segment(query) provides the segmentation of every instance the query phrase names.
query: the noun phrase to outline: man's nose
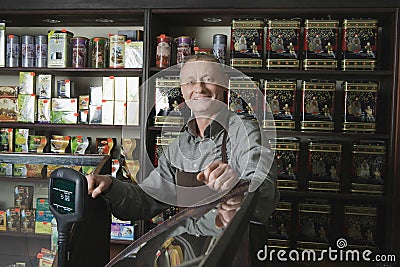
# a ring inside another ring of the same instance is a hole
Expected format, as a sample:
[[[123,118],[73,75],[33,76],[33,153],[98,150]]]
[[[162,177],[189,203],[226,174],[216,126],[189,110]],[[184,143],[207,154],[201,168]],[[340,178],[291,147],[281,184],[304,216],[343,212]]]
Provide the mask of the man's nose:
[[[205,82],[201,81],[197,81],[194,86],[195,87],[195,91],[198,92],[203,92],[205,89]]]

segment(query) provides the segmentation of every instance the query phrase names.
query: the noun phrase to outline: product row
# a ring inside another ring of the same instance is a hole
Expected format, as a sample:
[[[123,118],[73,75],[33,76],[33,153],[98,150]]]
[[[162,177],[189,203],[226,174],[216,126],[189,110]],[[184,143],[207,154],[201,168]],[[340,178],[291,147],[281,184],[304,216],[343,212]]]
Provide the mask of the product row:
[[[345,204],[344,211],[344,219],[343,226],[338,229],[333,229],[331,223],[331,218],[336,215],[331,212],[332,206],[328,202],[320,200],[307,200],[298,203],[296,225],[292,225],[292,217],[294,213],[292,202],[286,201],[281,201],[270,218],[270,222],[268,244],[270,248],[289,248],[291,245],[290,239],[297,239],[297,247],[300,249],[312,249],[316,250],[327,249],[330,243],[336,243],[333,236],[341,236],[344,242],[347,242],[347,248],[368,248],[375,250],[379,248],[377,240],[377,207],[372,205],[350,204],[352,203]],[[339,235],[336,231],[340,231]]]
[[[77,95],[75,92],[75,82],[68,80],[58,80],[55,87],[55,79],[54,75],[48,74],[40,74],[36,76],[34,72],[19,72],[19,86],[0,86],[0,100],[2,104],[0,111],[0,122],[14,122],[12,121],[35,123],[78,124],[131,125],[139,125],[139,77],[118,77],[110,76],[102,78],[102,85],[93,85],[87,90],[90,94]]]
[[[176,64],[182,63],[185,56],[198,53],[214,54],[221,63],[228,64],[234,67],[265,68],[272,69],[276,68],[331,69],[355,70],[359,69],[372,70],[376,69],[377,59],[378,21],[374,19],[344,19],[340,25],[340,20],[330,19],[305,19],[303,25],[301,19],[255,19],[233,19],[231,25],[230,48],[230,58],[229,62],[227,55],[228,36],[223,34],[214,34],[213,39],[213,48],[199,48],[196,43],[196,37],[182,36],[175,38],[162,34],[156,38],[157,47],[156,52],[156,66],[160,68],[166,68],[175,62],[171,62],[171,53],[176,53]],[[171,47],[176,47],[176,51],[172,51]],[[172,45],[173,39],[176,44]]]
[[[230,77],[229,82],[228,105],[229,109],[237,113],[262,120],[262,127],[268,129],[296,129],[296,119],[300,122],[299,130],[336,131],[368,132],[372,133],[376,131],[376,125],[377,103],[379,91],[379,82],[373,81],[330,81],[312,80],[308,81],[296,80],[252,80],[247,77]],[[154,125],[182,125],[185,120],[184,100],[180,90],[179,77],[169,77],[157,78],[156,83],[155,105],[156,113],[154,120]],[[335,129],[335,116],[341,116],[341,129]],[[343,104],[343,110],[337,110],[338,103]],[[338,98],[338,92],[343,92],[343,96]],[[300,107],[296,107],[297,103],[300,103]]]
[[[21,36],[10,33],[6,34],[4,22],[0,27],[4,29],[0,31],[1,37],[6,42],[0,42],[0,49],[7,52],[0,54],[6,57],[0,59],[0,67],[9,67],[66,68],[70,67],[75,68],[142,68],[143,64],[143,31],[139,30],[121,30],[116,34],[111,34],[107,37],[99,37],[89,38],[78,36],[74,37],[73,33],[66,30],[49,30],[47,35],[23,35]]]

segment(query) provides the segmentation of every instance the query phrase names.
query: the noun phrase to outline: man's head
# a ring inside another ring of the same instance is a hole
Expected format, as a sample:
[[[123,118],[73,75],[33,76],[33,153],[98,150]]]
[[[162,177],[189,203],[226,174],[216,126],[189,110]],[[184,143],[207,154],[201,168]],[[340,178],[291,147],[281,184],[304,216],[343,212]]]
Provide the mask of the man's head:
[[[223,67],[214,56],[200,54],[191,56],[185,57],[185,61],[181,69],[180,76],[181,88],[183,97],[189,107],[196,116],[202,115],[206,116],[215,114],[225,103],[228,80],[225,74]]]

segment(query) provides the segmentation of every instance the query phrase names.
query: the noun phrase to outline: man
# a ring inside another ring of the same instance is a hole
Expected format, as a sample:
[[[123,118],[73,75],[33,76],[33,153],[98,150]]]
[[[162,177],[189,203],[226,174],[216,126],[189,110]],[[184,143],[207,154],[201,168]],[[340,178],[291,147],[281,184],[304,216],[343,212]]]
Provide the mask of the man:
[[[241,119],[234,113],[229,111],[226,104],[228,80],[222,67],[215,58],[204,55],[187,56],[180,72],[181,88],[182,94],[186,104],[191,110],[193,115],[186,124],[184,130],[174,143],[169,145],[159,159],[159,166],[139,185],[124,183],[107,175],[87,175],[88,191],[94,198],[103,193],[110,202],[111,210],[116,217],[129,220],[148,219],[159,213],[171,205],[182,206],[193,206],[210,202],[221,197],[241,179],[250,179],[253,184],[253,190],[261,184],[259,205],[255,215],[264,222],[274,209],[279,196],[276,186],[276,178],[269,176],[269,170],[272,164],[273,154],[262,145],[262,138],[258,124],[252,120]],[[215,219],[216,226],[225,227],[232,218],[239,204],[235,202],[230,205],[221,205]],[[191,188],[189,184],[197,186]]]

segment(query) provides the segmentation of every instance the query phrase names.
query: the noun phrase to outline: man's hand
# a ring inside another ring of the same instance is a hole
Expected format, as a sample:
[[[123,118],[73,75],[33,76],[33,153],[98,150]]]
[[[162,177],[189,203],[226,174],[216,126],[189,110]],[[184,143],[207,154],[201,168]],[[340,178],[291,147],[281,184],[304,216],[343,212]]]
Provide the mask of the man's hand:
[[[233,197],[224,202],[220,204],[218,208],[217,213],[215,220],[215,223],[216,227],[221,228],[225,228],[231,221],[236,213],[239,209],[241,205],[241,203],[244,198],[244,194],[240,196]]]
[[[208,165],[204,171],[200,172],[197,176],[197,180],[202,181],[210,188],[214,190],[226,190],[232,188],[238,183],[239,179],[236,173],[230,166],[230,165],[219,160],[220,161],[215,161]]]
[[[106,192],[111,186],[113,182],[112,177],[108,175],[104,175],[90,174],[91,175],[86,175],[86,177],[88,184],[88,194],[95,198],[101,194],[102,193]]]

